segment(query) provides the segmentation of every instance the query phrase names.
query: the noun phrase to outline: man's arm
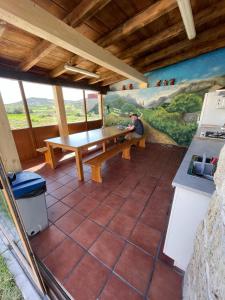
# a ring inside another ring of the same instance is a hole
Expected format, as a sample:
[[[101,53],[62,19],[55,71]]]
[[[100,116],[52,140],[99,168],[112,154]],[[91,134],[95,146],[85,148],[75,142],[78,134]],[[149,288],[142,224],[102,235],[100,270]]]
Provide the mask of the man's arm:
[[[135,129],[135,126],[133,125],[128,125],[127,129],[129,129],[131,131]]]

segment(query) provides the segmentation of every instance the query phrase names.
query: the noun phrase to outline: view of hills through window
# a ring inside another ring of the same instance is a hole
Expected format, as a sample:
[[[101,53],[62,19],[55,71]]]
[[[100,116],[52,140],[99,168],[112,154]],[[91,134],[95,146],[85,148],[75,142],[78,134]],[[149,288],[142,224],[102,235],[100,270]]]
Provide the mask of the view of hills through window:
[[[45,126],[57,124],[56,114],[52,86],[44,84],[40,84],[28,82],[23,82],[24,89],[31,119],[33,127]],[[0,90],[11,127],[13,129],[27,128],[28,127],[21,95],[18,83],[16,80],[4,79],[0,78]],[[63,92],[66,114],[68,123],[81,122],[85,122],[85,115],[83,94],[83,90],[63,87]],[[96,92],[85,91],[85,95],[87,100],[87,118],[89,121],[99,119],[98,96]]]

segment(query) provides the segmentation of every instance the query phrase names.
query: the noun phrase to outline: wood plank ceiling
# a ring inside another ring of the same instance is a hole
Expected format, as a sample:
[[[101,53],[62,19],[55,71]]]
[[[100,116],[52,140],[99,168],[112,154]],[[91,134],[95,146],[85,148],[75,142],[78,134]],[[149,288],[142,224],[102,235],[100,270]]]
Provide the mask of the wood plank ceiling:
[[[56,17],[62,20],[80,33],[87,37],[142,73],[182,61],[225,46],[225,0],[207,0],[201,1],[195,0],[191,1],[197,35],[194,40],[188,40],[177,4],[175,0],[89,0],[32,0],[37,4]],[[51,78],[64,79],[77,84],[88,84],[93,87],[106,86],[123,79],[124,77],[84,59],[70,52],[4,22],[0,22],[0,69],[6,67],[18,72],[22,71]],[[64,69],[65,62],[101,75],[99,79],[93,78],[80,74],[73,74]]]

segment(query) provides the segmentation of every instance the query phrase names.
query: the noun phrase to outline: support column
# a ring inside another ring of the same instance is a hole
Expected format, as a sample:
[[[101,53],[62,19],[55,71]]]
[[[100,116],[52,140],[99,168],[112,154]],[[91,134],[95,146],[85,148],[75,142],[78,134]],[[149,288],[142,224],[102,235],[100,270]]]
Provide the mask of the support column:
[[[14,172],[21,171],[22,169],[19,157],[15,143],[10,126],[5,108],[1,94],[0,95],[0,147],[0,155],[2,159],[6,172]]]
[[[98,96],[98,101],[99,113],[100,117],[102,120],[103,126],[105,125],[104,114],[104,100],[103,95],[99,93]]]
[[[66,116],[64,101],[63,96],[62,90],[61,86],[53,86],[54,100],[55,100],[56,112],[58,123],[60,137],[68,136],[69,134],[68,126]]]

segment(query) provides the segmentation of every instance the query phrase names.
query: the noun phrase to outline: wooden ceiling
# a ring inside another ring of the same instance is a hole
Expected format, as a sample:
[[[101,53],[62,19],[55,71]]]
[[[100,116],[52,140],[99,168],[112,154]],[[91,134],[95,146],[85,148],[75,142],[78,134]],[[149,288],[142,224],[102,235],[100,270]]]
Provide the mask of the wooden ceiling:
[[[32,0],[37,4],[56,17],[60,19],[88,38],[109,51],[116,56],[142,73],[182,61],[225,46],[225,0],[206,0],[202,1],[196,0],[191,1],[197,35],[194,40],[188,40],[177,4],[175,0],[79,0]],[[52,81],[48,78],[55,78],[56,82],[62,80],[82,87],[88,84],[95,89],[99,89],[125,78],[68,51],[17,28],[0,20],[0,76],[4,76],[4,70],[17,76],[24,73],[31,77],[36,75]],[[84,75],[65,72],[64,67],[65,62],[96,73],[100,75],[99,79],[88,77]]]

